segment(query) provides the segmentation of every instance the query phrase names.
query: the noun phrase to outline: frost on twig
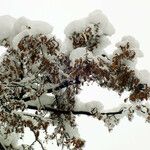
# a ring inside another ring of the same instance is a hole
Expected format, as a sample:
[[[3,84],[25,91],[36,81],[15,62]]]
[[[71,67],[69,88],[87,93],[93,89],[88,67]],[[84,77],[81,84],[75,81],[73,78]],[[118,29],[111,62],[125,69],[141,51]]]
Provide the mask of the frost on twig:
[[[108,20],[106,16],[100,11],[96,10],[87,17],[70,23],[65,29],[66,40],[63,43],[52,34],[52,28],[48,23],[37,21],[32,21],[24,17],[17,19],[7,16],[0,16],[0,45],[6,47],[7,51],[3,57],[0,66],[0,139],[0,146],[4,149],[33,149],[35,143],[39,143],[41,149],[45,149],[44,143],[41,139],[41,131],[45,132],[44,141],[56,140],[57,146],[66,147],[69,149],[83,149],[86,141],[80,137],[76,122],[76,116],[84,115],[93,117],[104,122],[110,131],[117,125],[123,117],[127,117],[131,122],[135,113],[143,118],[150,123],[150,107],[147,101],[150,96],[150,80],[144,76],[149,77],[149,72],[145,71],[140,71],[136,69],[136,62],[142,55],[138,42],[133,37],[129,36],[123,37],[121,41],[116,44],[116,49],[111,56],[108,56],[104,49],[110,42],[108,37],[114,33],[114,28]],[[100,101],[93,101],[85,103],[75,97],[81,92],[81,87],[86,82],[92,82],[97,83],[100,87],[110,89],[117,92],[120,95],[127,90],[129,94],[122,105],[105,111],[105,109]],[[18,146],[18,141],[24,136],[25,128],[29,128],[35,136],[34,141],[29,145],[23,144]],[[50,134],[49,127],[53,127],[54,131]]]

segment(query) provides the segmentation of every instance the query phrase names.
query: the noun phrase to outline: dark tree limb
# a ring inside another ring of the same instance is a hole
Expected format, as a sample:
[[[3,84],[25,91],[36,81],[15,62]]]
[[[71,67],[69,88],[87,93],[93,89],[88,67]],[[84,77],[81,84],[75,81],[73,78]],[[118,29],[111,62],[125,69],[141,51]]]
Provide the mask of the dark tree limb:
[[[6,149],[1,143],[0,141],[0,150],[6,150]]]
[[[49,107],[46,107],[46,106],[40,110],[43,110],[55,113],[56,114],[68,114],[73,113],[75,115],[82,115],[93,116],[95,115],[91,112],[85,111],[76,111],[74,110],[70,111],[57,109]],[[116,112],[112,112],[100,113],[103,115],[113,115],[120,114],[124,111],[122,110],[120,110]],[[35,110],[39,109],[35,106],[28,105],[27,109],[28,108],[29,109]]]

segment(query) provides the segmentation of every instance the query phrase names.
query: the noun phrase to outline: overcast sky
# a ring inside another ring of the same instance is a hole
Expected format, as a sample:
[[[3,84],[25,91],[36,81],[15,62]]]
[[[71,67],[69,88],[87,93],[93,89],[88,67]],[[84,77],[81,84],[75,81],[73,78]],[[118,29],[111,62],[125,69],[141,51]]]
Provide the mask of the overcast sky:
[[[0,15],[10,15],[17,18],[23,16],[32,19],[45,21],[54,26],[54,33],[58,37],[62,39],[64,38],[63,31],[65,27],[69,22],[80,18],[85,17],[92,11],[96,9],[100,9],[104,12],[116,29],[116,33],[111,37],[112,45],[107,48],[107,52],[109,53],[113,52],[114,47],[115,43],[119,41],[123,35],[131,35],[135,37],[139,42],[142,50],[144,54],[144,57],[138,60],[137,69],[146,69],[150,71],[149,59],[150,53],[150,44],[149,40],[150,30],[150,0],[0,0]],[[108,132],[106,127],[104,127],[103,123],[91,118],[87,117],[78,117],[79,129],[81,133],[81,137],[85,138],[87,142],[84,150],[119,150],[134,149],[139,150],[143,149],[145,150],[149,150],[150,128],[150,124],[146,123],[142,118],[136,117],[132,122],[128,122],[127,119],[122,120],[120,124],[116,127],[113,132],[109,133]],[[120,99],[118,95],[114,92],[108,91],[105,89],[101,89],[94,85],[91,87],[85,87],[83,92],[81,93],[80,97],[82,97],[83,101],[97,100],[101,100],[106,108],[110,108],[116,106],[120,103]],[[54,146],[51,150],[55,150],[59,149]],[[31,139],[27,136],[28,142]]]

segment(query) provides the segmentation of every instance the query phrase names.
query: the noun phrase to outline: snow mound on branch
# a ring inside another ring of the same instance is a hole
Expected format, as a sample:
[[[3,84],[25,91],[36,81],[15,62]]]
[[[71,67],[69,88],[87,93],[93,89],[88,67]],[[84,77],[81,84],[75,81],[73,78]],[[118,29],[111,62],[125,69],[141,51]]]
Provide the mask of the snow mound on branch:
[[[143,54],[141,50],[140,49],[139,43],[138,42],[134,37],[130,36],[124,36],[121,40],[120,42],[116,43],[117,50],[114,51],[112,57],[116,55],[117,53],[118,55],[120,54],[124,51],[122,51],[122,47],[128,48],[127,49],[127,50],[135,52],[135,55],[133,59],[132,60],[124,59],[124,63],[129,67],[132,69],[135,69],[135,67],[137,63],[137,58],[139,57],[143,57]]]
[[[100,35],[104,34],[106,35],[110,35],[114,34],[115,31],[114,28],[107,18],[102,12],[103,11],[97,10],[96,10],[89,14],[90,15],[86,18],[85,18],[71,22],[65,29],[64,32],[66,35],[67,36],[69,36],[74,32],[80,33],[81,32],[88,27],[93,27],[94,24],[98,24],[100,25],[100,29],[99,33]]]
[[[89,102],[85,104],[85,107],[87,111],[91,111],[95,108],[96,108],[98,112],[99,111],[103,110],[104,107],[103,104],[97,101],[91,101],[93,102]]]
[[[51,34],[53,28],[48,24],[44,22],[40,21],[32,21],[24,17],[22,17],[18,19],[15,23],[13,27],[13,34],[12,32],[13,40],[13,44],[14,48],[17,48],[17,46],[20,40],[24,37],[28,35],[32,36],[32,35],[34,36],[39,34],[43,34],[46,35]]]
[[[16,48],[16,46],[21,39],[25,36],[30,35],[28,36],[33,36],[41,34],[47,35],[51,34],[52,30],[53,30],[52,25],[51,27],[48,23],[41,21],[33,21],[28,19],[24,17],[22,17],[18,19],[14,19],[13,17],[9,16],[1,16],[0,19],[1,24],[0,25],[0,41],[7,39],[11,45],[12,43]]]
[[[14,34],[13,32],[14,36],[15,36],[21,32],[25,31],[23,30],[29,31],[27,32],[31,35],[44,34],[49,34],[51,33],[53,28],[47,23],[42,21],[32,21],[24,17],[20,17],[22,18],[17,19],[15,23],[14,22],[13,30]]]
[[[69,24],[68,25],[65,29],[64,32],[66,36],[70,36],[73,32],[78,32],[76,33],[84,32],[82,31],[88,27],[88,24],[86,23],[88,23],[86,18],[82,18],[84,19],[76,20],[74,21]]]
[[[0,41],[8,38],[11,36],[12,29],[15,21],[16,21],[16,19],[10,16],[6,15],[4,16],[0,16]]]
[[[88,60],[93,59],[93,55],[92,52],[86,51],[86,49],[82,47],[83,48],[77,48],[73,50],[70,54],[70,57],[69,57],[71,61],[71,66],[75,66],[74,65],[76,61],[76,60],[81,58],[82,60],[86,60],[84,59],[88,58]]]
[[[6,135],[6,132],[3,126],[2,128],[1,126],[0,130],[1,128],[0,142],[6,146],[8,146],[12,145],[14,149],[15,147],[16,150],[20,149],[21,150],[21,148],[18,144],[18,139],[19,141],[20,137],[21,134],[13,132],[9,134],[9,136]]]
[[[93,51],[93,55],[96,57],[101,57],[101,55],[106,53],[104,49],[109,45],[111,44],[111,43],[107,36],[102,35],[99,39],[100,43],[97,48],[96,47]]]
[[[70,138],[80,138],[80,135],[77,127],[75,126],[73,127],[71,126],[69,121],[65,121],[63,122],[65,126],[65,131],[69,134]]]
[[[102,103],[98,101],[93,101],[86,103],[84,103],[81,101],[76,97],[76,101],[74,109],[76,111],[82,111],[89,112],[96,111],[101,112],[102,111],[104,107]]]
[[[88,18],[87,18],[89,23],[94,24],[95,24],[99,23],[102,34],[111,35],[115,33],[115,30],[111,23],[110,23],[108,19],[102,12],[103,11],[97,10],[93,11],[93,12],[89,14]]]
[[[141,83],[146,84],[149,86],[150,86],[150,72],[149,72],[146,70],[135,70],[135,72],[136,76],[140,79]]]
[[[143,54],[141,50],[140,49],[139,43],[134,37],[130,36],[124,36],[121,41],[116,44],[116,46],[119,50],[121,45],[123,47],[127,45],[128,42],[129,44],[129,49],[135,51],[136,55],[136,59],[138,57],[143,57]]]
[[[72,36],[74,36],[74,34],[82,34],[83,37],[85,37],[86,44],[85,47],[87,47],[91,45],[96,42],[98,44],[94,46],[93,47],[93,53],[95,56],[100,55],[103,53],[104,48],[105,48],[110,44],[110,40],[106,37],[109,36],[111,36],[115,32],[114,28],[105,15],[100,10],[96,10],[91,13],[85,18],[80,19],[72,22],[65,28],[64,32],[66,36],[65,42],[65,46],[63,47],[63,51],[67,54],[69,55],[72,50],[74,49],[73,44],[73,40]],[[88,36],[87,34],[89,28],[90,30],[89,34],[91,35],[91,39],[90,37],[86,42],[86,40]],[[82,45],[81,47],[83,47]]]

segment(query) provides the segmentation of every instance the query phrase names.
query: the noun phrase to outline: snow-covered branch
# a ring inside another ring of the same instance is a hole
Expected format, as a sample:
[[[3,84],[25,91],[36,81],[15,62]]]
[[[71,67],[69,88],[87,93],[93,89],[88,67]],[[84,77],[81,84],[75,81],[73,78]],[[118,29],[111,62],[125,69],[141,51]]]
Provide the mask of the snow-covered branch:
[[[110,42],[108,37],[114,34],[114,28],[105,15],[101,11],[96,10],[83,19],[72,22],[65,29],[65,33],[66,37],[64,43],[52,35],[52,27],[47,23],[40,21],[33,21],[23,17],[18,19],[8,16],[0,16],[0,45],[8,48],[0,63],[0,138],[2,138],[0,145],[0,149],[10,148],[15,149],[31,149],[37,141],[44,150],[44,146],[40,138],[40,130],[44,130],[46,135],[45,140],[50,139],[56,139],[57,145],[71,149],[83,149],[85,142],[79,135],[76,123],[76,116],[84,115],[93,117],[103,121],[110,131],[117,125],[122,118],[126,116],[131,121],[134,113],[145,118],[147,122],[150,122],[150,107],[147,102],[150,96],[150,73],[146,71],[140,71],[136,69],[136,62],[142,55],[139,45],[136,39],[130,36],[125,36],[116,45],[116,49],[111,56],[105,52],[105,48]],[[129,94],[123,105],[109,110],[104,110],[102,102],[92,101],[88,103],[83,103],[75,97],[80,93],[82,85],[91,82],[96,82],[102,88],[106,88],[115,91],[120,95],[127,90]],[[22,133],[27,126],[34,133],[35,139],[31,145],[23,145],[18,148],[17,143],[18,139]],[[53,133],[49,135],[46,129],[51,125],[55,128]],[[13,138],[16,133],[16,138]]]

